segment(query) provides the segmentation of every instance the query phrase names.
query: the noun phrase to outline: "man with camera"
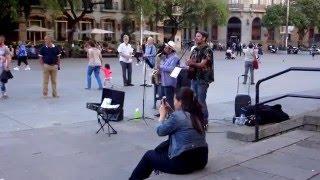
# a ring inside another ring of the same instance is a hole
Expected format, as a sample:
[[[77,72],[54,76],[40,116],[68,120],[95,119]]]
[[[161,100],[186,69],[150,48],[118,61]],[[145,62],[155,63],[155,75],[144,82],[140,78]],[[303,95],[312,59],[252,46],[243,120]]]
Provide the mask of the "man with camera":
[[[189,66],[189,77],[191,80],[191,85],[192,89],[195,93],[199,102],[202,106],[202,110],[204,115],[204,119],[207,125],[208,123],[208,113],[206,101],[207,91],[210,83],[214,81],[213,62],[213,53],[212,49],[208,46],[207,41],[208,37],[208,33],[203,31],[198,31],[196,34],[195,40],[196,46],[193,50],[191,54],[190,58],[186,63],[187,66]]]

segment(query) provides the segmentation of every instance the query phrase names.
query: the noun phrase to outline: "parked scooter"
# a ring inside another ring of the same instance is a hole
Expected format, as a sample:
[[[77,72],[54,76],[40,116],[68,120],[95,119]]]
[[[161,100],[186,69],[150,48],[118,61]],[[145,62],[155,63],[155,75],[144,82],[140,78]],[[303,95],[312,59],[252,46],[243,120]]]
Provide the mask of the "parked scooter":
[[[269,52],[272,53],[277,53],[278,49],[279,48],[273,45],[269,45],[268,48]]]
[[[287,54],[298,54],[299,50],[299,48],[291,45],[289,45],[287,49]]]

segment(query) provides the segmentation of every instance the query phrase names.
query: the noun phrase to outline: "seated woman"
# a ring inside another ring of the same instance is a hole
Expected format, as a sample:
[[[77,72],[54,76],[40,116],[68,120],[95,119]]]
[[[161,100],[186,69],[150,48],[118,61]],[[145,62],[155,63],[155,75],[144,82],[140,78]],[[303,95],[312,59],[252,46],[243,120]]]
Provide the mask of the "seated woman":
[[[145,179],[149,177],[153,170],[175,174],[185,174],[193,172],[193,171],[202,169],[206,166],[208,159],[208,146],[206,142],[205,136],[204,121],[203,114],[201,110],[201,106],[198,102],[191,88],[183,87],[176,94],[174,100],[174,112],[170,113],[170,107],[166,102],[162,102],[159,110],[160,114],[159,121],[160,123],[156,130],[159,136],[169,136],[169,140],[162,143],[155,149],[147,151],[142,158],[129,179],[132,180]]]

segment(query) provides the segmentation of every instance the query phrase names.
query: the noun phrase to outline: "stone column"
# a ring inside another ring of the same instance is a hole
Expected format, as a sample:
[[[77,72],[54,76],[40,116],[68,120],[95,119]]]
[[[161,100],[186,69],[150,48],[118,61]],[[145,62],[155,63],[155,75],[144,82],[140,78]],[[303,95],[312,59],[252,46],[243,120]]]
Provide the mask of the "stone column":
[[[19,21],[19,34],[18,32],[19,36],[19,41],[27,41],[27,32],[26,28],[27,30],[26,21],[24,18],[20,18]]]

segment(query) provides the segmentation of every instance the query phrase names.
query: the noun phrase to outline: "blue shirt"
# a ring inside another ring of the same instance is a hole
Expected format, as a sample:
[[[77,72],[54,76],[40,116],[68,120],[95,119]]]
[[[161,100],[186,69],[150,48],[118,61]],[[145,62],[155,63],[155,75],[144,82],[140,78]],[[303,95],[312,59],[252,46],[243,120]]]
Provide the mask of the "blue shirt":
[[[208,146],[205,138],[205,134],[201,134],[195,129],[194,129],[190,118],[190,114],[189,113],[182,110],[178,110],[173,112],[170,116],[159,124],[156,129],[158,135],[160,136],[164,136],[169,135],[170,142],[168,151],[168,155],[170,159],[177,156],[186,151],[189,150],[201,147],[206,147]]]
[[[170,75],[174,68],[178,66],[179,64],[179,59],[176,53],[172,53],[172,54],[166,56],[166,57],[160,66],[161,78],[161,82],[162,86],[169,86],[176,87],[177,81],[177,79],[170,76]]]
[[[18,53],[18,57],[23,57],[27,56],[27,51],[25,45],[23,45],[23,44],[19,46]]]
[[[60,54],[59,50],[58,48],[54,46],[54,47],[43,46],[40,50],[39,56],[43,56],[42,57],[44,64],[53,65],[59,64],[58,63],[58,57]]]
[[[144,56],[146,56],[150,62],[154,65],[155,63],[156,52],[156,48],[153,44],[151,45],[146,45],[145,50]]]

